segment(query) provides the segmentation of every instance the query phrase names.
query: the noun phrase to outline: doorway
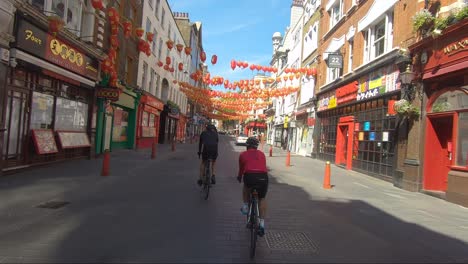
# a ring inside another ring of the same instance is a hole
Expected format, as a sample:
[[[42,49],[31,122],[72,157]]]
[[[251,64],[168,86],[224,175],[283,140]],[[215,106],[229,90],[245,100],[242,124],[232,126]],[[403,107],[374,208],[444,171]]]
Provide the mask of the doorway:
[[[352,156],[353,138],[354,116],[349,116],[345,117],[341,117],[338,124],[337,129],[336,153],[335,160],[336,165],[345,167],[346,169],[351,170],[352,168]]]
[[[448,115],[442,115],[428,116],[425,150],[424,167],[424,190],[441,191],[447,191],[447,186],[448,174],[452,163],[453,153],[453,114]]]

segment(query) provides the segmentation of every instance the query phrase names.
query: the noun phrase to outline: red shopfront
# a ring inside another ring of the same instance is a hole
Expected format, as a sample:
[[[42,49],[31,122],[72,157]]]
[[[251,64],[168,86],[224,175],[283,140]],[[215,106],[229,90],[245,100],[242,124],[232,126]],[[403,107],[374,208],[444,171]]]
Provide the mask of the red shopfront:
[[[423,179],[423,189],[427,191],[445,192],[445,196],[448,201],[468,206],[468,20],[446,29],[438,39],[427,38],[409,48],[418,59],[415,64],[415,70],[419,72],[424,86],[424,91],[428,99],[424,106],[426,113],[424,128],[425,133]]]
[[[164,103],[156,98],[148,94],[146,94],[141,97],[140,101],[140,105],[138,110],[137,133],[136,142],[137,148],[150,148],[154,142],[156,143],[158,142],[160,119],[160,114],[164,107]]]

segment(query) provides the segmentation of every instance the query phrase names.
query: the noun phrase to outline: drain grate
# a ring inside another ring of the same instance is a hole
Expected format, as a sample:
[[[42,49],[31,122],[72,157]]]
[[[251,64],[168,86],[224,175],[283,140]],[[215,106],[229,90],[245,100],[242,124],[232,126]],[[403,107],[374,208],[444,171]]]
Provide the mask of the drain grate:
[[[43,203],[37,206],[39,208],[56,209],[60,208],[68,204],[69,204],[69,202],[61,201],[50,201]]]
[[[318,248],[310,239],[306,234],[299,232],[288,232],[268,231],[265,236],[266,236],[266,241],[269,248],[273,250],[277,250],[300,251],[307,251],[311,252],[316,253],[318,252]]]

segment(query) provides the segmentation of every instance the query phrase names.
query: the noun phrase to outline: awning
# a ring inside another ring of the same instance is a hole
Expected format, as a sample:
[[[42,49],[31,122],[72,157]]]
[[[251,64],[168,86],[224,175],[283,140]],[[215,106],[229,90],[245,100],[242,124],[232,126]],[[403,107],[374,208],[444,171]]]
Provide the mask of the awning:
[[[41,67],[47,70],[52,71],[58,74],[62,75],[66,77],[80,82],[89,86],[93,87],[95,86],[95,82],[86,78],[57,66],[41,59],[34,56],[28,54],[22,51],[16,49],[12,49],[11,51],[12,53],[16,53],[16,58],[36,65]]]
[[[365,29],[379,18],[386,12],[395,5],[398,0],[374,0],[374,2],[367,13],[358,23],[358,32],[359,32]]]
[[[424,73],[423,75],[423,79],[427,79],[435,77],[452,72],[458,71],[459,70],[468,69],[468,60],[467,62],[466,60],[459,63],[446,67],[440,69],[436,71],[428,72]]]

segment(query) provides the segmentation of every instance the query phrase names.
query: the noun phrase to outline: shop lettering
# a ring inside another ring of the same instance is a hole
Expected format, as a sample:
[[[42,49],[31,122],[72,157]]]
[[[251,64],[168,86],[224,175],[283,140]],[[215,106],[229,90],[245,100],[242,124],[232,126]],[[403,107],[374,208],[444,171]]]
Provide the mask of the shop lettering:
[[[97,69],[88,63],[87,62],[86,69],[91,71],[97,73]]]
[[[374,97],[378,95],[379,93],[379,89],[372,89],[374,90],[370,90],[364,93],[358,93],[357,98],[358,102],[360,100],[362,100]]]
[[[354,85],[349,85],[340,88],[336,90],[336,95],[338,98],[343,97],[347,95],[351,94],[357,91],[357,87]]]
[[[34,35],[33,31],[29,30],[25,30],[25,40],[28,40],[38,44],[38,45],[42,45],[42,40],[39,38],[35,36]]]
[[[456,43],[450,45],[444,48],[443,50],[446,55],[450,55],[462,50],[466,49],[468,46],[468,39],[467,39],[460,41]]]
[[[68,60],[73,64],[75,64],[80,67],[82,66],[84,62],[83,55],[72,48],[70,48],[65,44],[60,43],[57,39],[52,39],[50,42],[50,49],[53,55],[57,57],[61,56],[60,57],[64,60]]]

